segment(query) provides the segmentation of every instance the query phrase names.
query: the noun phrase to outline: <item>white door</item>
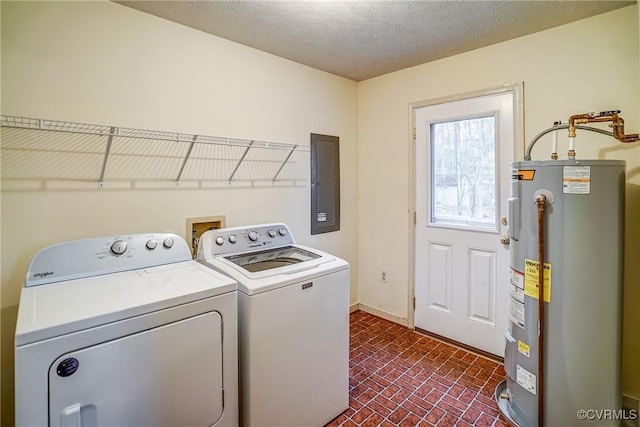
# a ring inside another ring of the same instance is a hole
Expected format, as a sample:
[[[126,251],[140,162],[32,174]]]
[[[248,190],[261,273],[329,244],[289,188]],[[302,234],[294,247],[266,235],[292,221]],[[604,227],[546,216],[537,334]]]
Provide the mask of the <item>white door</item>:
[[[415,306],[414,319],[416,327],[496,355],[504,356],[504,336],[507,326],[509,267],[509,246],[501,243],[501,234],[506,228],[506,210],[510,181],[510,162],[514,160],[514,151],[516,144],[516,101],[520,99],[518,86],[507,90],[414,108],[415,138],[415,201],[416,205],[415,230]]]

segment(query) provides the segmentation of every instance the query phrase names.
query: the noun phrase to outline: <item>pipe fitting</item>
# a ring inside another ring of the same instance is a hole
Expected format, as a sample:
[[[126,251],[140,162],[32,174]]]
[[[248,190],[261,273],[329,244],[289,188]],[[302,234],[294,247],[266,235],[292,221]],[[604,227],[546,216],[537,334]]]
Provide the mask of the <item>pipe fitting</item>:
[[[587,123],[589,119],[593,113],[587,113],[583,114],[579,114],[570,116],[569,121],[569,138],[575,138],[576,134],[576,124],[582,124]]]
[[[554,122],[554,126],[543,131],[534,137],[527,147],[524,159],[528,161],[531,160],[531,152],[536,142],[545,134],[563,129],[568,129],[570,141],[569,158],[575,160],[575,152],[572,139],[575,139],[577,129],[586,130],[611,136],[623,143],[630,143],[640,141],[640,134],[624,134],[624,119],[618,115],[621,112],[618,110],[606,111],[596,113],[589,113],[574,115],[570,117],[568,125],[560,122]],[[610,127],[612,128],[612,132],[597,128],[582,125],[579,123],[602,122],[607,122],[611,122]],[[557,160],[557,153],[552,153],[552,159]]]
[[[624,143],[628,143],[635,142],[640,140],[640,134],[630,134],[624,135],[624,119],[616,114],[612,118],[612,122],[611,126],[613,129],[613,137]]]

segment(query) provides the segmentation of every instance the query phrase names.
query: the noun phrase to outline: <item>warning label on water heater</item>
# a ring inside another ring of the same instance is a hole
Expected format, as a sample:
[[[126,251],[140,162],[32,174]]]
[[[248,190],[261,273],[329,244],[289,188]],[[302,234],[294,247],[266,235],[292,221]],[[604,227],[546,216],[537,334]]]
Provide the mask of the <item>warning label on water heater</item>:
[[[525,327],[525,316],[524,303],[510,297],[510,301],[511,301],[509,314],[511,322],[523,328]]]
[[[536,375],[530,372],[523,368],[519,365],[517,365],[517,383],[525,389],[535,395],[536,395]]]
[[[510,270],[510,283],[515,287],[521,290],[525,289],[524,288],[524,274],[521,272],[517,270],[512,267]],[[524,298],[522,298],[521,301],[524,301]]]
[[[530,346],[524,342],[520,340],[518,340],[518,352],[522,354],[527,357],[530,357]]]
[[[511,267],[510,282],[510,295],[511,299],[510,312],[510,318],[511,322],[523,328],[524,328],[525,324],[524,295],[524,274],[517,270]]]
[[[563,194],[590,194],[590,186],[591,182],[590,173],[590,166],[563,166]]]
[[[538,285],[539,283],[539,263],[538,261],[525,258],[525,265],[524,294],[534,299],[538,299],[539,291]],[[543,275],[544,283],[544,302],[550,302],[551,294],[551,263],[544,263],[544,271]]]

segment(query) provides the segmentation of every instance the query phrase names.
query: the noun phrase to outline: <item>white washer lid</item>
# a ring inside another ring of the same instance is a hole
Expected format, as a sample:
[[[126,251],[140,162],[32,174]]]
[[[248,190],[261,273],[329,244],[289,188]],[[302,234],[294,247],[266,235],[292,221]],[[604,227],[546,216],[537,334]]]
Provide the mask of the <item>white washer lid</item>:
[[[217,256],[207,259],[200,259],[199,262],[225,275],[230,277],[238,282],[238,291],[248,295],[254,295],[294,284],[320,276],[351,268],[348,262],[325,252],[312,248],[300,245],[292,245],[305,250],[310,251],[319,256],[318,258],[284,267],[275,268],[258,272],[250,272],[221,256]]]

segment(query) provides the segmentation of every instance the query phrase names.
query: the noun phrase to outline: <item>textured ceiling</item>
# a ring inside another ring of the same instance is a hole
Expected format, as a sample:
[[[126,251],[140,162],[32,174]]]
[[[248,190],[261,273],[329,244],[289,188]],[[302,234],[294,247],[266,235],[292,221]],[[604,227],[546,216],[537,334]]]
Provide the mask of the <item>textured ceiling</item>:
[[[630,5],[637,1],[538,1],[512,0],[490,1],[486,0],[444,1],[429,0],[413,1],[180,1],[116,1],[121,4],[248,46],[321,70],[358,81],[439,59],[536,32]]]

